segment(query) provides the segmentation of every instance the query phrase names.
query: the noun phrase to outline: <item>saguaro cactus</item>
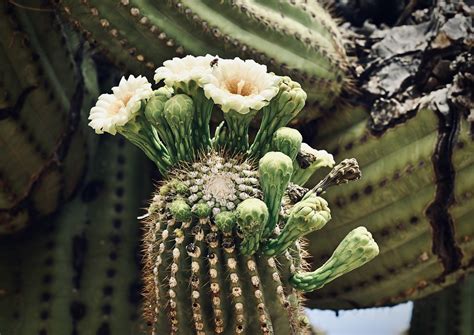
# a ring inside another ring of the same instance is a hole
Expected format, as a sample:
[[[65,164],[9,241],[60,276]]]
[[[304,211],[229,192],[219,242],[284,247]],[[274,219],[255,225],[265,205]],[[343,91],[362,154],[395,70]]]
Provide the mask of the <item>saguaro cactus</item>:
[[[328,187],[361,177],[356,160],[348,160],[338,164],[316,189],[307,190],[291,183],[297,156],[301,147],[301,136],[297,131],[282,127],[302,109],[306,96],[300,85],[287,77],[283,78],[267,72],[266,67],[251,60],[223,59],[207,55],[199,57],[190,56],[165,62],[156,72],[156,81],[165,80],[166,86],[154,91],[145,78],[130,76],[113,89],[113,94],[103,94],[91,112],[90,125],[98,132],[120,133],[143,150],[165,177],[157,188],[144,219],[144,315],[149,327],[149,333],[192,334],[226,333],[298,334],[307,332],[307,322],[302,311],[301,292],[314,290],[370,260],[378,254],[378,247],[365,227],[358,227],[346,236],[328,261],[315,271],[308,272],[300,239],[305,235],[324,226],[332,217],[328,205],[321,196]],[[223,111],[225,120],[211,140],[209,136],[209,104]],[[269,127],[261,127],[253,143],[248,143],[248,124],[257,113],[263,113],[262,122]],[[278,114],[282,122],[275,124],[270,118]]]
[[[0,234],[18,231],[28,223],[55,211],[61,203],[70,197],[76,188],[84,172],[85,163],[88,155],[85,136],[79,124],[79,115],[83,109],[88,110],[92,103],[90,96],[98,89],[94,85],[95,71],[90,71],[93,66],[89,58],[83,54],[80,44],[60,23],[56,13],[22,9],[3,1],[0,7],[0,140],[1,144],[0,163]]]

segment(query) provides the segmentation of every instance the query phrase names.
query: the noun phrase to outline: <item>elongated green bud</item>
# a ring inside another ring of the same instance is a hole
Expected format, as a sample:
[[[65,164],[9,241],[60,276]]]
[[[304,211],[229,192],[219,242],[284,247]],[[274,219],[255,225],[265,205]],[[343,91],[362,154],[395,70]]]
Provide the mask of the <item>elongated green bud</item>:
[[[190,206],[182,199],[178,199],[173,201],[170,205],[170,211],[174,219],[175,219],[179,222],[186,222],[190,220],[191,220],[192,214]]]
[[[264,237],[269,236],[277,223],[281,206],[281,200],[290,180],[293,171],[292,160],[286,155],[280,152],[269,152],[259,160],[259,165],[260,183],[264,196],[264,200],[268,208],[270,217],[264,231]]]
[[[233,110],[231,110],[223,114],[226,122],[227,128],[225,147],[232,152],[246,152],[249,146],[248,133],[249,126],[257,111],[253,110],[246,114],[242,114]]]
[[[291,279],[291,283],[296,289],[307,292],[320,288],[338,277],[355,269],[363,265],[378,255],[379,251],[377,243],[373,240],[372,236],[365,227],[358,227],[350,232],[343,240],[336,249],[328,261],[319,268],[313,272],[299,273],[295,274]]]
[[[314,149],[306,143],[302,143],[294,164],[294,173],[291,181],[296,184],[300,185],[304,185],[317,170],[322,167],[332,167],[335,163],[332,155],[328,153],[324,150],[318,150]]]
[[[296,157],[300,149],[302,142],[302,136],[298,130],[291,128],[285,127],[281,127],[274,133],[272,141],[272,151],[279,151],[287,155],[291,160],[295,160]]]
[[[243,240],[242,240],[240,248],[241,252],[246,255],[252,255],[258,250],[261,236],[269,218],[269,213],[266,204],[261,200],[254,198],[249,198],[240,203],[236,208],[237,225],[242,235]]]
[[[118,132],[139,148],[155,163],[162,174],[166,174],[167,170],[172,164],[172,159],[168,149],[155,133],[152,132],[147,121],[142,115],[137,115],[135,119],[131,120],[121,127],[117,127]]]
[[[279,254],[287,250],[289,246],[301,237],[309,233],[322,228],[331,218],[330,210],[327,201],[320,197],[312,196],[298,203],[291,209],[288,220],[283,229],[276,239],[272,240],[266,245],[264,250],[265,254],[271,256]]]
[[[224,233],[231,233],[233,228],[234,228],[236,221],[236,215],[234,212],[228,211],[218,213],[215,217],[214,220],[218,228]]]
[[[164,110],[164,116],[168,124],[173,135],[176,152],[178,160],[191,160],[194,156],[194,150],[192,136],[193,126],[192,128],[194,113],[194,107],[193,100],[188,96],[184,94],[179,94],[171,98],[165,103]]]
[[[269,150],[274,132],[278,129],[287,125],[289,121],[293,119],[302,109],[304,107],[307,96],[298,83],[293,81],[288,77],[283,77],[280,83],[280,89],[278,95],[273,99],[269,105],[263,108],[263,116],[261,126],[249,151],[251,156],[260,156]]]
[[[160,139],[164,144],[169,152],[171,157],[173,158],[176,156],[173,137],[172,138],[172,133],[166,120],[164,116],[164,108],[166,101],[170,98],[165,95],[160,94],[156,94],[149,99],[146,105],[144,113],[146,120],[152,125],[154,130],[158,135]]]

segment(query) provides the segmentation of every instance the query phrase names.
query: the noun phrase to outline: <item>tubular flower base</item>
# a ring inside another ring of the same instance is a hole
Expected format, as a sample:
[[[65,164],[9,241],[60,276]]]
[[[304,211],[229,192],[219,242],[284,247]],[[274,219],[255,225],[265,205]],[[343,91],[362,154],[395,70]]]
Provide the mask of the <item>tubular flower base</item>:
[[[184,60],[174,59],[157,70],[156,80],[163,80],[166,86],[144,96],[142,89],[125,97],[139,108],[127,114],[129,119],[125,124],[99,100],[101,124],[123,135],[147,154],[164,176],[153,197],[143,223],[145,233],[143,241],[145,297],[144,312],[150,334],[303,334],[308,332],[308,322],[303,313],[301,292],[311,291],[368,262],[378,254],[378,247],[365,227],[356,228],[345,237],[330,259],[321,268],[307,273],[301,242],[302,236],[322,228],[332,217],[327,203],[321,196],[328,187],[359,178],[360,172],[354,159],[344,161],[336,166],[316,189],[307,190],[291,182],[296,173],[303,180],[304,170],[333,165],[332,156],[326,153],[319,158],[319,152],[302,143],[302,136],[296,130],[284,127],[304,106],[306,95],[299,85],[287,77],[278,77],[253,61],[236,59],[228,60],[207,56],[196,59],[188,55]],[[222,109],[225,121],[217,129],[214,137],[210,138],[209,123],[211,110]],[[262,125],[254,142],[249,144],[248,126],[257,113],[263,113]],[[298,163],[299,159],[312,150],[317,154],[306,165]],[[188,76],[179,74],[179,64],[187,65]],[[97,109],[93,108],[90,118],[93,126]],[[205,67],[202,60],[210,60]],[[103,119],[109,112],[110,120]]]

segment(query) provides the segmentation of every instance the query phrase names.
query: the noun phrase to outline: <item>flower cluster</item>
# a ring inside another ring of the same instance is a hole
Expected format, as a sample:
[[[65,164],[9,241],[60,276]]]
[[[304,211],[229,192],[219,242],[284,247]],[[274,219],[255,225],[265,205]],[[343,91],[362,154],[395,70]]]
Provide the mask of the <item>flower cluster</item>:
[[[289,79],[267,71],[267,67],[251,60],[233,59],[222,59],[216,56],[188,56],[167,61],[155,71],[154,79],[157,84],[165,83],[163,87],[154,90],[146,78],[141,76],[122,78],[118,86],[112,88],[112,94],[104,94],[100,96],[96,105],[91,110],[89,118],[91,127],[99,134],[106,132],[114,135],[118,132],[142,149],[158,166],[162,172],[171,165],[181,160],[191,160],[197,152],[221,148],[237,152],[249,151],[248,128],[253,117],[260,112],[271,118],[278,114],[278,102],[272,103],[281,91],[281,83],[286,79],[285,88]],[[211,137],[209,124],[214,110],[222,110],[225,121]],[[299,112],[307,96],[296,82],[294,86],[299,93],[294,95],[295,105]],[[257,152],[268,139],[260,136],[249,154],[257,156],[262,152]],[[182,125],[187,125],[189,129],[184,129]],[[285,94],[285,100],[291,95]]]

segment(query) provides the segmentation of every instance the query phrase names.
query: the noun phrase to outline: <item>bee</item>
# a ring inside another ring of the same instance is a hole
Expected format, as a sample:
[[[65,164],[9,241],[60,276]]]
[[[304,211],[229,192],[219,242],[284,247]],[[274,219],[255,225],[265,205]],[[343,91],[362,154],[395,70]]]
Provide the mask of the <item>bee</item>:
[[[213,68],[218,65],[218,60],[220,59],[216,57],[216,58],[213,59],[210,63],[210,67]]]

